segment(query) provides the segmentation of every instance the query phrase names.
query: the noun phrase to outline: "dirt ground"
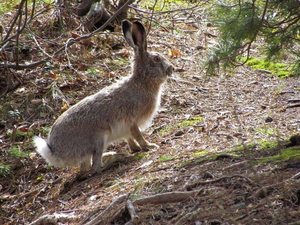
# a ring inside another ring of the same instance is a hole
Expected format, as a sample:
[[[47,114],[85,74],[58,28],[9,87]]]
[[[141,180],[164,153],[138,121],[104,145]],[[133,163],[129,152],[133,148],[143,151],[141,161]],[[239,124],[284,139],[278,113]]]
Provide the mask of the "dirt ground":
[[[153,18],[160,26],[153,26],[148,36],[150,49],[163,53],[168,56],[177,69],[165,84],[161,107],[150,128],[144,132],[146,139],[161,146],[153,151],[139,153],[123,160],[99,175],[78,177],[78,168],[57,169],[49,166],[34,150],[32,143],[33,135],[42,134],[45,138],[50,126],[67,106],[65,103],[74,104],[84,97],[112,83],[129,73],[131,49],[126,45],[120,33],[97,35],[90,40],[93,44],[87,48],[83,43],[73,45],[70,49],[71,62],[77,72],[64,68],[68,66],[66,58],[61,57],[46,65],[33,70],[14,71],[15,82],[19,82],[18,86],[7,91],[0,99],[1,116],[0,135],[1,165],[11,165],[11,171],[0,178],[0,224],[95,224],[91,221],[97,217],[101,224],[173,224],[300,224],[300,201],[299,176],[300,142],[295,136],[290,142],[289,138],[300,130],[299,107],[291,107],[291,99],[300,99],[300,86],[299,79],[295,77],[281,79],[265,71],[241,67],[230,73],[223,72],[216,76],[205,76],[204,63],[210,47],[217,42],[215,29],[207,25],[206,13],[200,6],[191,14],[189,10],[183,10],[171,15],[173,20],[163,14],[154,14]],[[109,147],[108,151],[129,152],[129,148],[123,141]],[[24,156],[10,154],[12,146],[28,154]],[[107,46],[121,46],[108,51]],[[135,214],[129,209],[132,202]],[[18,116],[13,116],[11,112],[18,112]],[[118,203],[112,204],[115,199],[119,199]],[[21,136],[18,131],[26,134]],[[63,40],[67,40],[67,33]]]

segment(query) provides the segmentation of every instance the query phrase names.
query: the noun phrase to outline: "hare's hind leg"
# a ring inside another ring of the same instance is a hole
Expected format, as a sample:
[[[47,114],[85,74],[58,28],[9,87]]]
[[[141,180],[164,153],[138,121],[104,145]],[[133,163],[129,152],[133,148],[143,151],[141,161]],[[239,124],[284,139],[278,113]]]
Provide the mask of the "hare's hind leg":
[[[135,124],[131,127],[130,131],[131,129],[131,134],[132,136],[138,143],[142,149],[142,150],[147,151],[150,149],[156,148],[160,147],[159,146],[153,143],[149,143],[149,142],[145,140],[137,125]]]
[[[132,138],[128,138],[127,141],[128,144],[132,153],[138,152],[142,150],[139,144]]]
[[[91,155],[87,155],[89,156],[86,156],[84,160],[81,162],[80,167],[80,171],[81,173],[89,171],[91,167]]]
[[[96,150],[93,155],[92,172],[95,173],[101,173],[103,168],[103,164],[102,159],[103,152],[106,148],[108,144],[109,134],[105,132],[98,142]]]

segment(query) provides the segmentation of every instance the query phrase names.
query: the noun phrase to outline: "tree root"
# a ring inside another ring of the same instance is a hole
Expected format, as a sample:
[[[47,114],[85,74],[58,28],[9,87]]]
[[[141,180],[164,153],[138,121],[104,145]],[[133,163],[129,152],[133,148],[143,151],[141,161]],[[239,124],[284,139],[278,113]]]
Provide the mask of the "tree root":
[[[126,202],[126,201],[129,197],[130,193],[128,193],[120,196],[116,199],[101,213],[95,217],[96,218],[91,219],[92,216],[90,216],[81,222],[80,224],[90,225],[101,224],[110,224],[119,213],[121,209],[125,206]],[[94,212],[93,215],[95,214]]]
[[[194,190],[196,191],[177,192],[172,192],[160,194],[155,195],[139,199],[134,201],[133,204],[134,205],[156,204],[169,203],[175,202],[179,202],[187,199],[197,194],[203,190]]]

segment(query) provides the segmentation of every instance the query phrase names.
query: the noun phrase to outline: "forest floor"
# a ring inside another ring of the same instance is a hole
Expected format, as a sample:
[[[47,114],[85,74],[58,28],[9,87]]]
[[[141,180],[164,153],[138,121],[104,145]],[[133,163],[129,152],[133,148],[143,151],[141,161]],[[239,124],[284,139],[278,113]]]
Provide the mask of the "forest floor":
[[[77,176],[78,168],[57,169],[49,166],[34,150],[31,137],[39,134],[46,138],[49,129],[57,117],[70,105],[129,74],[131,49],[125,44],[120,32],[99,34],[89,39],[89,46],[82,42],[69,48],[73,72],[65,55],[37,69],[14,72],[13,81],[19,84],[5,92],[0,99],[0,156],[0,224],[28,224],[36,220],[35,224],[48,224],[54,221],[61,224],[87,224],[95,218],[101,224],[124,224],[130,221],[135,224],[300,224],[300,190],[299,177],[300,142],[297,136],[291,137],[300,131],[299,107],[291,107],[293,99],[300,99],[300,84],[298,78],[292,77],[281,79],[264,70],[254,70],[246,66],[238,68],[233,72],[207,77],[203,71],[203,65],[210,46],[217,42],[216,32],[212,27],[208,26],[204,11],[200,8],[191,15],[189,11],[182,10],[173,15],[173,23],[167,22],[163,24],[164,14],[154,14],[155,21],[163,25],[152,27],[148,40],[149,49],[164,53],[178,69],[167,82],[162,97],[161,107],[150,128],[144,132],[146,139],[159,145],[159,148],[148,152],[143,152],[118,163],[101,174],[81,178]],[[107,151],[130,152],[125,142],[112,144]],[[67,40],[69,32],[60,41]],[[132,213],[131,202],[136,214]],[[119,203],[113,203],[117,198]]]

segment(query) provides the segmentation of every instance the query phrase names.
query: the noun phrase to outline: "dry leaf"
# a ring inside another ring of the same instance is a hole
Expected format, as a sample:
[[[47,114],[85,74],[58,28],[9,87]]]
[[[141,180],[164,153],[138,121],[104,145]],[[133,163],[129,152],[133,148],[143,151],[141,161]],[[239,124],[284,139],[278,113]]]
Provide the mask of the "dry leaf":
[[[65,103],[61,108],[62,111],[64,111],[68,109],[68,105]]]
[[[28,130],[28,128],[24,126],[20,126],[19,128],[18,126],[18,130],[22,132],[27,132]]]
[[[72,38],[77,38],[81,36],[75,33],[71,33]]]
[[[178,57],[180,54],[179,50],[169,50],[169,56],[172,57]]]
[[[56,72],[52,72],[54,73],[50,74],[50,77],[54,79],[56,78],[57,74]]]

